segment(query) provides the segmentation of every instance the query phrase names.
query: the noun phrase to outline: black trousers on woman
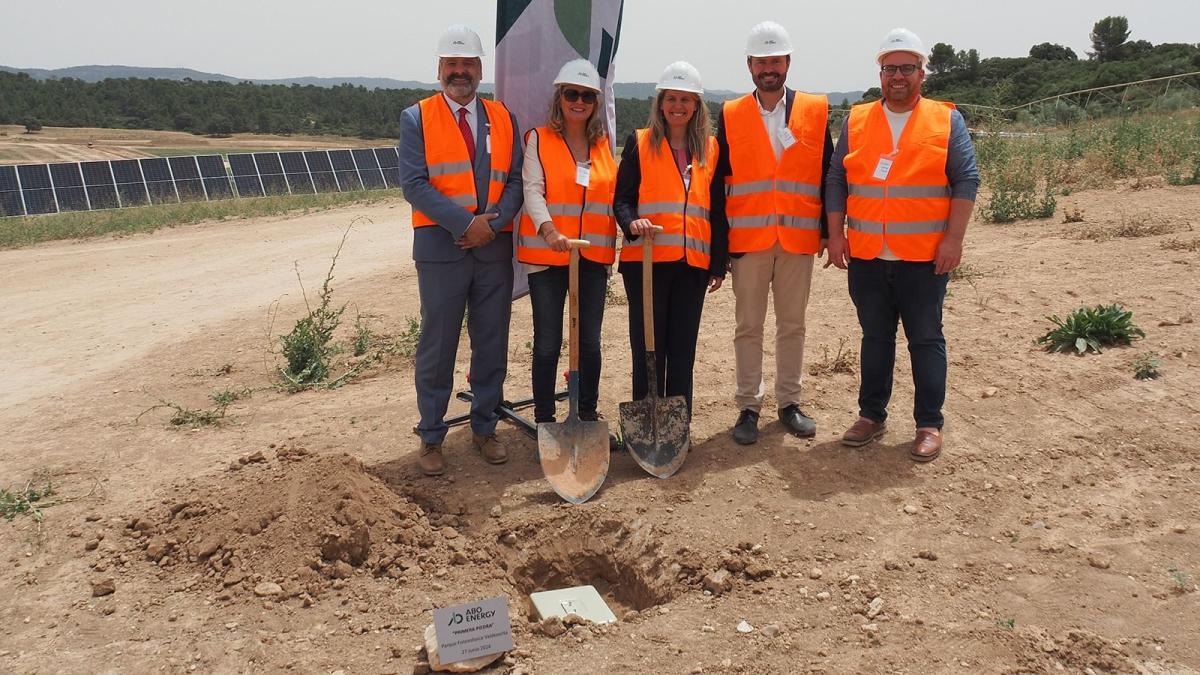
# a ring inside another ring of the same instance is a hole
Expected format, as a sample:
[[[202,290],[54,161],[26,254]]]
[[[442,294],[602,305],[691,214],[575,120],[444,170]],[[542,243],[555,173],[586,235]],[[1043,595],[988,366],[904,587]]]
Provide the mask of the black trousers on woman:
[[[659,396],[684,395],[690,412],[693,398],[693,372],[699,328],[709,276],[708,271],[693,267],[682,261],[653,264],[653,278],[654,331]],[[619,268],[628,298],[630,341],[632,352],[632,388],[634,400],[642,400],[648,393],[645,353],[646,349],[643,330],[642,263],[623,263]]]
[[[555,392],[560,354],[563,350],[564,314],[569,286],[569,267],[554,266],[528,275],[528,282],[533,313],[534,335],[532,361],[532,384],[536,422],[554,422],[556,410]],[[580,335],[579,380],[579,414],[583,420],[595,420],[598,400],[598,389],[601,371],[601,355],[600,340],[608,278],[607,266],[582,258],[579,262],[579,331]]]

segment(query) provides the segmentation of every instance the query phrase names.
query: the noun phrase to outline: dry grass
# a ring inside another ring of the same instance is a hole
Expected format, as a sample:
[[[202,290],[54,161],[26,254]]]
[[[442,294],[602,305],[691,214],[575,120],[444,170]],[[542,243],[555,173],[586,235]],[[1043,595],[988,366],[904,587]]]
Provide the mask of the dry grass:
[[[1121,213],[1119,221],[1096,226],[1077,229],[1074,233],[1074,238],[1095,241],[1106,241],[1116,238],[1137,238],[1163,235],[1177,232],[1181,229],[1179,224],[1167,217],[1147,213],[1136,217],[1131,217]]]
[[[847,347],[848,338],[839,338],[837,353],[831,356],[829,347],[821,343],[822,359],[818,362],[809,365],[809,373],[814,376],[829,374],[856,374],[858,365],[858,355],[856,351]]]
[[[1160,242],[1160,247],[1165,250],[1182,251],[1194,252],[1200,249],[1200,239],[1183,240],[1175,237]]]

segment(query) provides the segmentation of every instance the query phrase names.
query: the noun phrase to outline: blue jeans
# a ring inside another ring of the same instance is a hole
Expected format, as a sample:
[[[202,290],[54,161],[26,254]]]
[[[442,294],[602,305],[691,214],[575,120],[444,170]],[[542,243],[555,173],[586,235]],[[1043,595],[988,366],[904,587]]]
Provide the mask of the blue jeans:
[[[554,422],[556,409],[555,390],[558,379],[558,365],[563,338],[564,309],[568,293],[569,279],[567,266],[553,266],[529,275],[528,280],[534,327],[532,363],[532,387],[535,406],[535,422]],[[601,370],[601,352],[600,339],[608,279],[607,266],[582,258],[579,262],[579,414],[586,419],[595,419]]]
[[[919,262],[851,259],[848,272],[849,293],[855,305],[863,335],[861,345],[861,376],[859,396],[859,415],[877,422],[885,421],[892,389],[898,321],[903,323],[911,360],[914,385],[914,417],[917,427],[943,428],[944,419],[941,411],[945,398],[947,367],[946,345],[942,329],[942,310],[949,274],[935,275],[933,262]]]

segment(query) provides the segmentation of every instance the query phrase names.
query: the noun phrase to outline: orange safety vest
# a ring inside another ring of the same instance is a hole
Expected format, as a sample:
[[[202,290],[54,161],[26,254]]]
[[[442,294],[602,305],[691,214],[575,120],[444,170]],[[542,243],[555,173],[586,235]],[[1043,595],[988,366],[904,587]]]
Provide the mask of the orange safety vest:
[[[556,230],[570,239],[586,239],[592,246],[580,250],[581,257],[606,265],[612,264],[616,256],[616,224],[612,206],[615,189],[616,166],[607,137],[601,137],[590,148],[590,169],[586,189],[576,182],[576,162],[563,137],[548,126],[529,131],[538,135],[538,157],[544,172],[546,205]],[[516,253],[520,262],[537,265],[562,266],[569,264],[569,253],[553,251],[538,233],[539,222],[535,224],[527,212],[522,212]]]
[[[881,253],[884,241],[899,259],[917,262],[932,261],[946,230],[950,211],[951,191],[946,170],[953,104],[920,98],[900,137],[894,157],[891,130],[881,102],[856,105],[851,110],[848,122],[848,151],[843,162],[848,186],[847,216],[848,238],[852,258],[873,259]],[[893,162],[885,180],[874,177],[881,158],[891,157]]]
[[[828,113],[827,97],[796,92],[787,127],[797,141],[784,150],[777,162],[755,95],[750,94],[724,104],[724,119],[732,173],[726,180],[727,196],[726,211],[729,222],[729,250],[733,253],[761,251],[771,248],[777,240],[786,252],[802,254],[815,254],[819,249],[820,233],[822,160]]]
[[[431,186],[473,215],[478,205],[473,168],[473,158],[468,156],[467,149],[456,120],[441,92],[419,101],[426,162]],[[490,141],[491,161],[489,186],[485,211],[493,209],[499,200],[510,173],[514,140],[514,130],[509,112],[502,103],[481,98],[486,114]],[[436,224],[429,216],[414,208],[412,215],[413,228],[432,226]],[[500,231],[512,232],[511,222]]]
[[[719,152],[715,138],[709,138],[705,165],[692,165],[689,188],[685,191],[683,179],[676,165],[668,143],[664,139],[659,148],[651,150],[649,129],[638,129],[637,136],[641,179],[638,198],[638,216],[662,227],[663,231],[653,237],[653,262],[668,262],[685,258],[688,265],[706,270],[710,267],[711,227],[709,216],[711,183]],[[624,245],[620,254],[621,261],[642,261],[642,245]]]

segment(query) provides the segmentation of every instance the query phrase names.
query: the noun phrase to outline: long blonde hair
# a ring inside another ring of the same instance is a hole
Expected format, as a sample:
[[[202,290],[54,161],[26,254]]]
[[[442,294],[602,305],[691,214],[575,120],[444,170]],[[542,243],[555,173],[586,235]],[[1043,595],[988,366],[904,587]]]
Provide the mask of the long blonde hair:
[[[692,93],[696,97],[698,104],[692,117],[688,123],[686,135],[688,150],[695,164],[705,165],[708,142],[712,134],[710,114],[706,103],[702,96]],[[648,124],[650,132],[650,146],[653,152],[658,152],[666,135],[666,121],[661,109],[663,98],[668,90],[659,90],[651,106]]]
[[[592,111],[585,125],[585,132],[589,146],[594,144],[605,135],[604,127],[600,112],[603,105],[602,95],[597,91],[597,98]],[[559,84],[555,88],[547,119],[547,125],[565,139],[565,120],[561,109],[562,91],[566,85]]]

